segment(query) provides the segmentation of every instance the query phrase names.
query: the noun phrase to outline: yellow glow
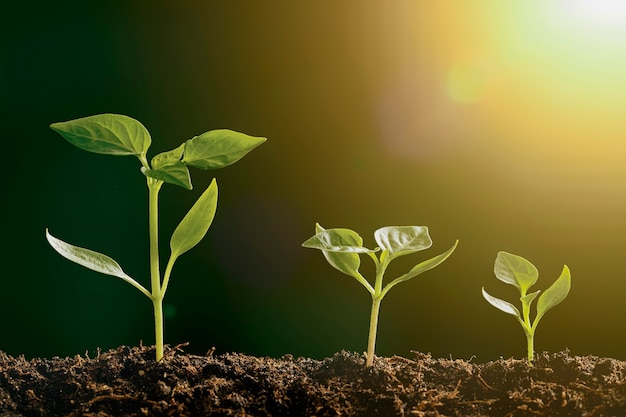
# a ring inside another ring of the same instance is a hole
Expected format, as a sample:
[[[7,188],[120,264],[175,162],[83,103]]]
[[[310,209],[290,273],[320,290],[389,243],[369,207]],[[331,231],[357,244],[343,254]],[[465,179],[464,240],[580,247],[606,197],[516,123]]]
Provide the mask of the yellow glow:
[[[463,61],[459,61],[452,65],[449,70],[447,75],[446,86],[449,96],[454,102],[461,103],[472,103],[478,101],[484,92],[488,79],[488,75],[486,69],[475,63]]]

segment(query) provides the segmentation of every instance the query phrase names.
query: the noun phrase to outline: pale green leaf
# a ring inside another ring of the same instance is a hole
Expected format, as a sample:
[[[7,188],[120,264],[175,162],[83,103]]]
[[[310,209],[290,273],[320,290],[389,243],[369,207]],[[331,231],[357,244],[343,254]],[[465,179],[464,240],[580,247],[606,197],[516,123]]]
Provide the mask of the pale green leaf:
[[[152,158],[151,163],[153,169],[159,169],[165,166],[174,164],[181,161],[184,149],[184,144],[181,144],[180,146],[172,150],[158,154]]]
[[[482,294],[486,301],[488,301],[491,305],[500,310],[504,312],[515,316],[521,320],[521,316],[519,310],[515,306],[510,303],[500,299],[492,296],[485,291],[484,286],[482,289]]]
[[[507,252],[502,251],[498,252],[494,267],[494,273],[498,279],[508,284],[514,285],[521,293],[525,293],[538,279],[538,271],[535,266],[523,257],[511,254]]]
[[[357,233],[352,230],[343,228],[335,228],[331,229],[323,230],[307,240],[302,245],[303,247],[312,248],[330,252],[351,253],[359,253],[376,252],[362,246],[363,240]]]
[[[537,314],[533,328],[536,324],[546,312],[564,300],[570,291],[571,285],[571,276],[569,268],[565,265],[564,266],[561,275],[557,279],[549,288],[545,290],[538,300],[537,305]]]
[[[189,171],[186,165],[179,161],[177,161],[161,167],[157,169],[147,169],[141,166],[141,172],[147,176],[153,178],[191,190],[192,186]]]
[[[445,252],[441,254],[429,259],[422,262],[413,267],[409,272],[392,281],[388,284],[383,292],[387,292],[390,288],[397,284],[401,282],[406,281],[419,275],[429,270],[434,268],[442,263],[453,253],[456,248],[458,244],[458,239],[452,247]]]
[[[182,220],[175,230],[171,238],[170,245],[172,255],[174,258],[179,256],[192,248],[200,242],[207,232],[214,218],[217,209],[218,193],[217,181],[214,178],[211,183]]]
[[[71,261],[94,271],[104,274],[120,278],[134,286],[151,299],[151,294],[142,286],[124,272],[119,264],[111,258],[103,254],[87,249],[75,246],[65,242],[51,235],[46,228],[46,237],[51,247],[57,251],[62,256]]]
[[[319,242],[320,237],[318,235],[326,231],[321,225],[316,224],[316,235],[304,242],[301,246],[312,248],[320,249],[329,264],[341,272],[350,276],[355,276],[358,272],[360,265],[360,258],[358,253],[350,252],[331,252],[320,247]],[[324,235],[327,240],[328,246],[342,246],[347,245],[353,247],[358,247],[362,245],[362,238],[355,232],[350,231],[345,233],[335,233]],[[316,246],[308,246],[312,244]],[[327,245],[320,244],[325,247]]]
[[[533,292],[526,295],[522,297],[520,297],[520,302],[521,300],[522,305],[526,305],[530,306],[531,304],[534,300],[541,292],[541,290],[540,290]]]
[[[376,230],[374,236],[379,247],[384,250],[388,249],[390,259],[423,250],[428,248],[432,245],[432,241],[428,233],[428,228],[425,226],[388,226]]]
[[[360,266],[360,258],[358,253],[352,252],[333,252],[321,249],[322,253],[329,264],[341,272],[356,279],[360,283],[372,294],[375,290],[360,273],[358,270]],[[334,243],[341,245],[358,246],[362,245],[362,239],[357,233],[350,230],[348,233],[339,233],[334,236]],[[321,233],[327,231],[322,226],[316,223],[316,236]],[[311,247],[304,244],[302,245],[306,247]]]
[[[115,155],[140,155],[145,154],[151,143],[150,135],[144,126],[138,121],[127,116],[115,114],[102,114],[77,119],[65,122],[54,123],[49,126],[72,144],[84,150],[96,153]]]
[[[226,129],[220,129],[207,132],[193,138],[185,142],[184,147],[183,163],[201,169],[215,169],[224,167],[232,164],[236,162],[252,150],[267,140],[263,137],[254,137],[238,132]]]

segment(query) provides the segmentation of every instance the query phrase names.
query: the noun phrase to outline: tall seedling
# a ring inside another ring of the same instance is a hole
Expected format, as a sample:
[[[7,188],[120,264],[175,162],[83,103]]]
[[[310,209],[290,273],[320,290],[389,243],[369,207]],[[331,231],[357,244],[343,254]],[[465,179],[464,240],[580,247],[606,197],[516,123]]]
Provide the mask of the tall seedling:
[[[205,170],[221,168],[233,164],[267,139],[262,137],[255,137],[225,129],[209,131],[186,141],[175,149],[155,155],[148,163],[147,152],[151,144],[151,138],[145,127],[138,121],[127,116],[114,114],[102,114],[64,122],[53,123],[50,127],[73,145],[90,152],[122,156],[131,155],[137,157],[141,164],[141,171],[146,178],[148,190],[149,244],[149,254],[151,291],[126,274],[115,260],[101,253],[72,245],[54,237],[46,230],[47,240],[58,253],[71,261],[98,272],[120,278],[133,286],[150,299],[153,305],[155,324],[156,360],[163,358],[163,313],[162,304],[174,264],[178,257],[198,244],[207,232],[213,220],[217,208],[218,188],[215,178],[194,204],[173,232],[170,241],[170,256],[162,277],[160,268],[158,235],[159,231],[158,204],[159,191],[165,182],[191,190],[192,185],[188,166]]]

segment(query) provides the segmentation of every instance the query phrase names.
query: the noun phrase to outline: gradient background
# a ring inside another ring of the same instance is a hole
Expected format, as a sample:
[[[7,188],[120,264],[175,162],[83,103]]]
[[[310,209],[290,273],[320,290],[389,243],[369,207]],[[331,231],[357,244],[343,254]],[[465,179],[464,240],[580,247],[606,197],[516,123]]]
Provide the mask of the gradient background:
[[[166,185],[161,192],[162,240],[165,255],[171,231],[215,175],[221,190],[217,217],[205,240],[177,262],[166,298],[165,343],[191,342],[187,351],[202,354],[214,345],[218,351],[277,356],[285,353],[322,358],[342,349],[365,351],[371,298],[357,282],[328,266],[320,252],[299,247],[314,231],[314,225],[353,228],[373,247],[373,231],[385,225],[428,225],[435,245],[427,251],[400,259],[390,267],[390,279],[461,240],[458,249],[445,264],[392,290],[382,303],[377,350],[379,355],[410,355],[411,350],[480,361],[525,356],[524,335],[514,318],[490,307],[479,292],[483,285],[492,294],[516,303],[516,290],[495,279],[493,265],[497,251],[504,250],[526,257],[540,269],[539,290],[549,287],[566,263],[572,269],[573,285],[568,299],[545,316],[536,335],[536,349],[626,358],[626,277],[624,269],[626,234],[626,12],[610,1],[261,1],[124,2],[26,4],[3,14],[0,72],[3,183],[0,313],[0,348],[13,355],[39,356],[68,355],[154,341],[151,303],[122,280],[96,274],[59,257],[45,242],[44,229],[71,243],[103,252],[115,258],[132,277],[147,285],[147,190],[136,159],[89,154],[72,146],[47,127],[51,123],[106,112],[126,114],[141,121],[153,135],[150,157],[209,129],[228,128],[269,139],[237,164],[219,171],[192,171],[193,192]],[[363,259],[363,273],[371,272],[369,259]]]

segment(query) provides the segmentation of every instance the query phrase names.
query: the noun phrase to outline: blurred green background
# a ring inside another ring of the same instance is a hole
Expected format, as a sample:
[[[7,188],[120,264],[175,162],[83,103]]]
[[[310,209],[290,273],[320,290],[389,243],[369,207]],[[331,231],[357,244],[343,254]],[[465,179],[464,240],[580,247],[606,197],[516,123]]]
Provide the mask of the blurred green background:
[[[166,298],[165,343],[190,342],[188,352],[204,353],[214,345],[218,351],[277,356],[288,353],[321,359],[339,350],[365,351],[370,305],[369,294],[355,281],[328,266],[320,252],[299,247],[314,231],[314,224],[355,229],[373,247],[373,231],[386,225],[428,225],[434,242],[432,249],[400,259],[390,269],[390,279],[461,240],[458,249],[443,265],[393,289],[381,304],[377,354],[409,356],[411,350],[480,361],[525,356],[525,336],[514,318],[495,310],[480,296],[481,287],[514,303],[517,292],[492,275],[496,252],[502,249],[526,257],[540,269],[539,290],[549,287],[566,263],[573,273],[570,297],[543,318],[536,335],[536,349],[626,358],[626,278],[623,269],[626,228],[626,121],[626,14],[617,2],[461,1],[437,2],[251,1],[55,2],[14,6],[3,15],[0,72],[3,161],[2,246],[2,289],[0,293],[0,348],[13,355],[62,356],[154,341],[151,303],[122,280],[96,274],[59,257],[45,242],[44,228],[66,241],[106,253],[116,259],[130,275],[147,285],[147,189],[136,159],[89,154],[70,145],[48,127],[50,123],[106,112],[126,114],[141,121],[153,135],[150,157],[209,129],[230,128],[269,140],[233,166],[217,171],[192,171],[194,191],[166,185],[161,193],[163,253],[172,230],[214,176],[221,187],[217,217],[203,242],[178,260]],[[363,273],[371,272],[370,260],[363,259]]]

